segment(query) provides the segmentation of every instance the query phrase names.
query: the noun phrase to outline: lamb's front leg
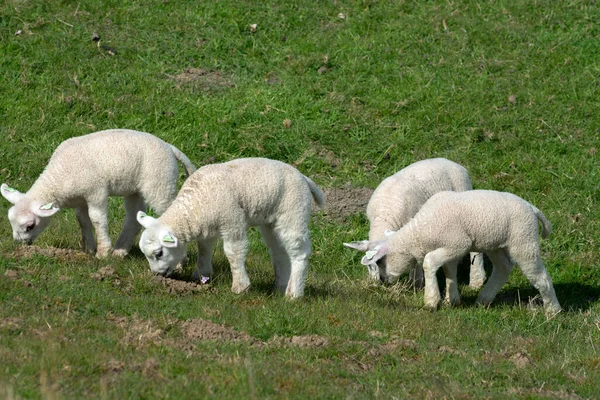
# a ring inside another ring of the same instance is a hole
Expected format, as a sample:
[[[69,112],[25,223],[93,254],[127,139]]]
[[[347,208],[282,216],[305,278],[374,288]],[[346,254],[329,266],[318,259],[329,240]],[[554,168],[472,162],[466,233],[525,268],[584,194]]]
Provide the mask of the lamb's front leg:
[[[459,258],[466,252],[460,252],[455,250],[443,248],[439,248],[430,252],[425,256],[423,264],[425,283],[425,306],[433,309],[437,308],[441,298],[437,281],[436,273],[439,268],[448,263],[447,289],[450,302],[454,301],[458,301],[459,297],[456,285],[456,265]]]
[[[245,259],[247,251],[247,239],[245,230],[242,232],[230,232],[223,236],[224,247],[224,251],[229,262],[232,274],[232,291],[237,294],[242,293],[248,289],[250,285],[250,281],[245,268]]]
[[[93,227],[92,223],[88,214],[88,210],[87,206],[84,206],[76,208],[76,216],[82,232],[82,240],[81,247],[82,251],[92,255],[96,252],[96,242],[94,236]]]
[[[213,271],[212,267],[212,263],[213,247],[216,240],[212,238],[204,240],[197,239],[198,251],[197,267],[192,276],[192,280],[201,280],[202,277],[210,277]]]
[[[97,247],[96,258],[103,258],[109,255],[111,251],[111,241],[108,230],[107,206],[108,201],[108,197],[105,197],[104,201],[100,202],[97,204],[88,204],[88,214],[96,233]]]

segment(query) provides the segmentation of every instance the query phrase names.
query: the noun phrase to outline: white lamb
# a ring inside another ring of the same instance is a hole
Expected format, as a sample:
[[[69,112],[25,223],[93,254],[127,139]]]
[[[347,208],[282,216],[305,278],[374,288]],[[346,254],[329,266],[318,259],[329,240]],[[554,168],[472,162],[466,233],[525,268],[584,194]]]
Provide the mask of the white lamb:
[[[136,221],[136,213],[150,205],[159,215],[166,210],[176,196],[178,175],[177,160],[183,163],[188,175],[195,171],[195,167],[181,151],[150,134],[131,130],[111,129],[68,139],[58,146],[45,169],[26,194],[21,193],[3,183],[0,189],[2,194],[13,205],[7,213],[13,229],[13,236],[15,240],[31,244],[49,223],[49,218],[62,208],[75,208],[77,219],[82,231],[82,250],[101,257],[109,256],[111,249],[111,240],[108,232],[107,209],[109,196],[123,196],[126,210],[126,216],[123,229],[115,245],[113,255],[122,256],[127,254],[141,228]],[[96,243],[92,227],[95,231],[97,239]]]
[[[411,221],[385,241],[366,253],[362,260],[363,265],[379,261],[381,279],[391,283],[416,262],[422,262],[425,276],[425,305],[435,309],[441,300],[435,272],[443,266],[446,279],[446,301],[452,304],[459,303],[460,299],[456,283],[456,263],[470,251],[483,252],[489,256],[494,266],[492,274],[478,297],[478,302],[487,305],[491,303],[508,278],[514,264],[518,264],[523,273],[540,293],[547,315],[553,315],[561,310],[549,275],[540,256],[540,249],[538,241],[538,219],[542,224],[542,238],[547,237],[551,232],[551,224],[538,208],[511,193],[481,190],[460,192],[441,192],[429,199]]]
[[[168,276],[185,255],[185,243],[197,239],[199,254],[194,279],[205,278],[212,273],[212,249],[215,242],[220,236],[223,240],[225,253],[230,263],[233,278],[232,291],[241,294],[251,285],[244,264],[248,246],[246,232],[249,226],[258,226],[270,252],[275,273],[275,287],[285,292],[287,297],[296,298],[303,295],[309,255],[311,250],[308,227],[313,199],[321,208],[324,204],[324,194],[311,180],[289,165],[278,161],[261,158],[245,158],[224,163],[204,166],[187,179],[173,203],[160,218],[155,219],[139,211],[138,222],[146,228],[140,239],[140,247],[148,259],[151,270],[155,273]]]
[[[458,164],[443,158],[436,158],[415,162],[393,175],[383,180],[373,193],[367,207],[367,216],[370,222],[369,241],[350,243],[343,243],[347,247],[365,251],[367,243],[371,243],[370,251],[380,241],[385,240],[386,236],[399,229],[411,220],[427,200],[435,194],[442,191],[454,191],[459,192],[473,189],[467,169]],[[483,254],[471,253],[470,287],[480,288],[485,280],[485,272],[483,266]],[[419,265],[410,272],[417,286],[423,286],[423,268]],[[367,265],[371,279],[379,280],[379,272],[376,263],[371,263]]]

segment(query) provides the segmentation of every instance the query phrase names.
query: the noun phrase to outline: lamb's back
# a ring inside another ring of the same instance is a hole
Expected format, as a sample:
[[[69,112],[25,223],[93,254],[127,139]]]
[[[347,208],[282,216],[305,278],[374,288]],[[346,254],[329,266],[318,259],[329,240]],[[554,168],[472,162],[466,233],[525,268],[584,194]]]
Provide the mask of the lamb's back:
[[[129,130],[116,129],[97,132],[87,135],[71,138],[61,143],[54,152],[44,172],[49,179],[60,180],[65,191],[87,193],[93,188],[105,187],[112,195],[120,195],[129,194],[137,190],[142,180],[151,178],[162,169],[171,169],[176,161],[169,146],[165,142],[154,136],[146,133]]]
[[[472,188],[467,170],[459,164],[443,158],[421,160],[410,165],[393,175],[383,180],[374,192],[367,207],[367,216],[372,223],[377,219],[384,219],[396,226],[390,226],[389,229],[398,229],[409,221],[419,210],[426,201],[435,194],[442,191],[466,191]]]

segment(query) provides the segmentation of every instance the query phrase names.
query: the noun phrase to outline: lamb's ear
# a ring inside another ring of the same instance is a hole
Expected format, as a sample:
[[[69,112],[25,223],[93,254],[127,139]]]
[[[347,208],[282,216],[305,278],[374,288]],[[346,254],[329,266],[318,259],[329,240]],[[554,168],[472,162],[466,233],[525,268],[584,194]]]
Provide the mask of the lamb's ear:
[[[162,246],[166,247],[171,248],[177,247],[178,241],[176,237],[168,233],[162,236],[160,240]]]
[[[147,228],[155,222],[155,218],[152,217],[147,215],[147,214],[142,211],[138,211],[137,216],[137,220],[141,226],[142,225],[145,228]]]
[[[369,243],[369,241],[368,240],[365,240],[361,241],[356,241],[349,243],[343,243],[344,246],[350,248],[355,249],[362,252],[367,251]]]
[[[20,192],[19,191],[8,186],[7,184],[3,183],[0,187],[0,191],[3,197],[13,204],[13,205],[17,203],[24,195]]]
[[[38,204],[40,203],[33,203],[32,206],[31,211],[37,216],[46,218],[51,216],[57,213],[60,209],[59,207],[55,207],[53,203],[49,203],[41,205]]]
[[[366,265],[374,264],[383,257],[388,254],[389,248],[386,242],[377,246],[371,250],[366,252],[365,256],[361,260],[361,264]]]

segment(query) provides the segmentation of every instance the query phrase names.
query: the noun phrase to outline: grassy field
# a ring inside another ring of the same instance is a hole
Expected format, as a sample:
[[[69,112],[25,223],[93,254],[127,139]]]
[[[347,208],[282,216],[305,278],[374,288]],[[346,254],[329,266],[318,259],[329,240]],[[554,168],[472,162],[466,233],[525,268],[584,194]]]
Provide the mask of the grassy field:
[[[215,276],[207,287],[156,280],[138,249],[125,259],[98,260],[78,253],[80,233],[73,211],[62,210],[32,248],[13,244],[4,198],[0,203],[0,397],[5,398],[415,398],[599,398],[600,394],[600,198],[598,149],[600,145],[600,7],[596,1],[505,0],[493,1],[169,1],[58,1],[6,0],[0,6],[0,180],[25,192],[41,172],[56,146],[67,138],[109,128],[130,128],[152,133],[182,149],[197,165],[259,155],[291,163],[329,192],[337,191],[326,211],[316,212],[311,223],[313,252],[305,299],[292,303],[271,290],[273,275],[268,253],[255,230],[247,263],[253,287],[244,295],[233,295],[228,264],[220,246],[215,253]],[[527,280],[516,269],[490,309],[475,306],[476,291],[461,285],[462,306],[431,312],[423,309],[423,294],[408,287],[405,280],[390,288],[369,283],[358,253],[342,247],[342,242],[367,238],[364,201],[383,178],[415,161],[440,155],[465,165],[476,188],[510,191],[537,205],[553,223],[554,234],[542,243],[543,256],[565,312],[547,321]],[[111,232],[115,240],[124,214],[120,198],[111,202]],[[179,276],[189,279],[196,259],[192,245],[190,263]],[[102,39],[92,42],[94,30]]]

